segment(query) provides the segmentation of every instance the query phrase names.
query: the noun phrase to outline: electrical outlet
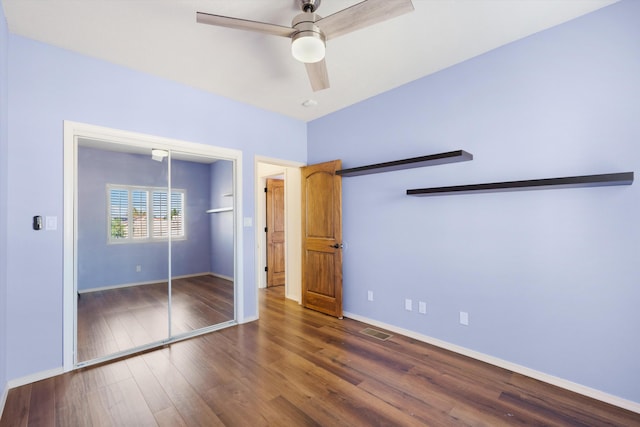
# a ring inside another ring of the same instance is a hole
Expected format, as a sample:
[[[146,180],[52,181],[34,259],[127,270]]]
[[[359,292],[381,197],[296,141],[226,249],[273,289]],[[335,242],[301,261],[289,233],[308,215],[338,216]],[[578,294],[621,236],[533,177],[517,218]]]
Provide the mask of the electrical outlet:
[[[422,301],[419,301],[419,313],[424,314],[426,314],[427,307],[426,306],[426,302]]]
[[[469,325],[469,314],[466,312],[461,311],[459,314],[459,320],[460,324],[467,326]]]
[[[405,310],[410,311],[412,311],[412,300],[410,299],[405,299]]]
[[[370,289],[367,293],[367,300],[369,301],[373,301],[374,297],[373,296],[373,291],[370,291]]]
[[[141,272],[141,265],[136,265],[136,272]]]

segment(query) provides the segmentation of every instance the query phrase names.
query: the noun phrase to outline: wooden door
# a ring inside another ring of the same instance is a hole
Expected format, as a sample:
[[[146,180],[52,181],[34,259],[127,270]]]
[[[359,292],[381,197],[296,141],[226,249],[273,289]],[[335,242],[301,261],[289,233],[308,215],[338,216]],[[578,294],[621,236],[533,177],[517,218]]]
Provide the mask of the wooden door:
[[[303,167],[301,171],[302,187],[302,238],[303,242],[302,259],[302,300],[305,307],[337,317],[342,319],[342,226],[341,203],[341,177],[334,172],[342,168],[340,159],[334,161]]]
[[[266,219],[267,225],[266,229],[267,251],[267,287],[277,286],[285,284],[285,240],[284,199],[284,181],[277,179],[267,179],[266,196]]]

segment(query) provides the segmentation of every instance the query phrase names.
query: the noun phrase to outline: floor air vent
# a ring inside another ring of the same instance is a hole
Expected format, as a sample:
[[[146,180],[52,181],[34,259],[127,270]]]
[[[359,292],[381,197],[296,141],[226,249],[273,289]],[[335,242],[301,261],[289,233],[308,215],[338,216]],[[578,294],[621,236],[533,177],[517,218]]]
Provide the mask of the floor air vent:
[[[392,337],[392,335],[386,333],[372,328],[367,328],[363,330],[362,329],[361,333],[383,341],[388,339]]]

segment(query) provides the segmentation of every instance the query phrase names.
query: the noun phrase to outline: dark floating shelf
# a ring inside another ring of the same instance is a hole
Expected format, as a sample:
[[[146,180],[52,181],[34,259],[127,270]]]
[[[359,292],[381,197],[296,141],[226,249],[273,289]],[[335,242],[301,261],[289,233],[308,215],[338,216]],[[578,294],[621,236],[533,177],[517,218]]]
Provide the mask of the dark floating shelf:
[[[624,185],[632,185],[634,178],[634,172],[626,172],[622,173],[617,173],[569,177],[515,181],[480,184],[414,189],[410,189],[406,191],[406,195],[417,196],[432,196],[450,194],[484,193],[510,191],[558,188],[569,188],[590,187]]]
[[[473,155],[463,150],[459,150],[449,152],[411,158],[388,162],[375,164],[339,170],[335,174],[347,177],[400,170],[421,167],[452,163],[473,160]]]

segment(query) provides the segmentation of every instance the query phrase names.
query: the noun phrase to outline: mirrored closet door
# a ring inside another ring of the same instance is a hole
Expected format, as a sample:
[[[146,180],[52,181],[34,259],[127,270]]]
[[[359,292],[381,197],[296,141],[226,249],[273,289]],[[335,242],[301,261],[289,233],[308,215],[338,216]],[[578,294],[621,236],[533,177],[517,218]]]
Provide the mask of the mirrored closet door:
[[[234,321],[234,258],[233,161],[165,149],[153,151],[147,147],[81,139],[77,143],[75,287],[77,291],[76,310],[76,365],[100,361],[169,342],[174,339],[213,329],[218,325]]]
[[[179,337],[194,331],[231,321],[235,318],[234,309],[234,223],[233,196],[233,162],[176,151],[171,151],[172,212],[180,221],[172,223],[173,237],[171,241],[171,333],[173,337]],[[188,216],[188,221],[181,225],[182,215]]]

